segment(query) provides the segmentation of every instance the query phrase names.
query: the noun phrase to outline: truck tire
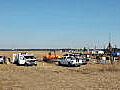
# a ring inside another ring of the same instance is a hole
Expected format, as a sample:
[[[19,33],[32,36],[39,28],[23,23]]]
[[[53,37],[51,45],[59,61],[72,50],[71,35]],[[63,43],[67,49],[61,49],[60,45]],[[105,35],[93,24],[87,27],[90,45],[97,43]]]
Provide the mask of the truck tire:
[[[80,67],[80,65],[77,65],[77,67]]]
[[[18,66],[20,66],[19,62],[17,61],[14,63]]]
[[[34,66],[37,66],[37,64],[34,64]]]
[[[78,67],[78,65],[76,64],[73,66]]]
[[[70,61],[69,63],[68,61],[68,67],[72,66],[71,65]]]
[[[20,66],[20,64],[18,63],[15,65]]]
[[[28,66],[27,62],[26,64],[25,62],[25,66]]]
[[[2,64],[4,64],[4,61],[2,61]]]
[[[59,60],[58,65],[61,66],[61,62]]]

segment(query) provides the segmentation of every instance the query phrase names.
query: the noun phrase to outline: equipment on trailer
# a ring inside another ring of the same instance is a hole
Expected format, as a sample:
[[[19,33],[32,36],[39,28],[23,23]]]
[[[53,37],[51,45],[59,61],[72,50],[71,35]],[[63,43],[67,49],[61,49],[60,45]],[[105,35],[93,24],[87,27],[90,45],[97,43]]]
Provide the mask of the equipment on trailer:
[[[55,62],[59,59],[57,58],[62,58],[60,56],[56,55],[55,51],[53,55],[50,51],[50,53],[47,53],[49,54],[43,57],[43,61],[50,63]]]

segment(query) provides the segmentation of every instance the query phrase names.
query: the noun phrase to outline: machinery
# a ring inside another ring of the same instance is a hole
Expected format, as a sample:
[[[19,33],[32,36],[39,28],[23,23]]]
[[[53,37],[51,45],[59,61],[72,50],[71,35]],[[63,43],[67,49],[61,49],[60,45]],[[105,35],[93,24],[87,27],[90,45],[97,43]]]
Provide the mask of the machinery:
[[[53,55],[51,52],[50,52],[49,54],[43,57],[43,61],[50,63],[55,62],[60,58],[62,57],[57,55],[56,56],[55,51]]]
[[[37,65],[37,61],[35,57],[34,56],[34,55],[26,53],[15,53],[17,54],[13,54],[13,61],[11,61],[15,64],[20,65],[27,65],[25,66],[31,65],[29,66],[34,65],[36,66]]]

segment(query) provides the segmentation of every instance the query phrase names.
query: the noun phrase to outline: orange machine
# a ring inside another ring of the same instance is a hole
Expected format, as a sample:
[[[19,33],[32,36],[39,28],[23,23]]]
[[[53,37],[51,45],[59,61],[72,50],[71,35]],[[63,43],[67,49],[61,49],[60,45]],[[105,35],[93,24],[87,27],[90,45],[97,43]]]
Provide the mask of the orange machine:
[[[58,57],[59,56],[55,54],[51,54],[51,51],[49,54],[44,57],[47,59],[57,59]]]
[[[61,58],[61,56],[56,55],[55,51],[52,55],[51,51],[50,53],[47,54],[49,55],[44,56],[43,61],[48,62],[52,63],[50,62],[56,62],[58,58]]]

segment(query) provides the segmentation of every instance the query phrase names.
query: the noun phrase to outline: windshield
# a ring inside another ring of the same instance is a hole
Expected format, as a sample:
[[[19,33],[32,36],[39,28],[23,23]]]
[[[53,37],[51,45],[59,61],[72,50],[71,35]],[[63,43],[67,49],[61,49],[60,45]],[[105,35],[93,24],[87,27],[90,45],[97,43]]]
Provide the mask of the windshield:
[[[69,57],[66,59],[75,60],[75,58],[73,57]]]
[[[25,56],[26,59],[35,59],[35,57],[33,56]]]
[[[65,56],[75,56],[72,54],[64,54],[66,55],[62,55]]]

